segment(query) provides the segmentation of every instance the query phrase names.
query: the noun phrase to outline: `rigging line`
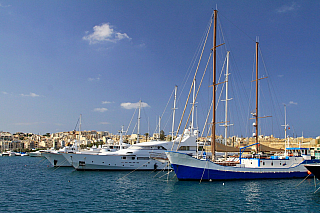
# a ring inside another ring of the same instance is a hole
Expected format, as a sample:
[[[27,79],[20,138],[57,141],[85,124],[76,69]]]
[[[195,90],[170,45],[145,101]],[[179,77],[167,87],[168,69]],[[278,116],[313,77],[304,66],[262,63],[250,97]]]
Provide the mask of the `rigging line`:
[[[280,116],[277,116],[278,120],[278,126],[282,126],[281,125],[280,117],[284,117],[283,113],[282,115],[282,110],[280,109],[280,105],[275,90],[271,80],[271,77],[270,79],[270,81],[268,77],[267,81],[269,86],[269,91],[271,87],[272,91],[274,92],[272,93],[271,92],[270,90],[270,94],[275,94],[274,96],[272,95],[271,95],[274,106],[278,106],[278,109],[276,110],[274,109],[276,115],[276,112],[280,112]],[[266,75],[269,77],[268,71],[265,64],[263,56],[261,50],[261,46],[259,49],[261,57],[264,67],[265,71],[266,71]]]
[[[74,129],[74,131],[75,131],[78,125],[80,118],[78,118],[78,120]]]
[[[249,123],[250,119],[251,103],[252,93],[253,87],[253,83],[251,83],[250,86],[249,104],[247,116],[247,117],[246,121],[247,119],[246,131],[246,135],[250,134],[249,133]],[[254,75],[255,69],[254,71],[255,67],[255,54],[254,56],[253,68],[252,73],[252,80]]]
[[[210,108],[209,108],[206,119],[204,125],[201,135],[202,138],[203,136],[204,131],[205,133],[205,129],[207,126],[208,124],[209,126],[208,121],[212,107],[213,103],[211,102]],[[207,134],[208,135],[210,130],[209,130]]]
[[[219,14],[221,16],[222,16],[233,25],[245,35],[251,40],[255,42],[256,42],[255,39],[252,38],[239,27],[232,22],[226,17],[222,14],[221,13],[220,11]]]
[[[169,98],[164,110],[161,116],[159,117],[162,119],[165,113],[171,99],[174,93],[175,89],[174,88]],[[164,129],[165,129],[169,121],[169,118],[168,118],[166,123],[163,128]],[[156,129],[158,128],[159,124],[157,124]]]
[[[201,44],[203,44],[206,40],[206,35],[207,31],[209,31],[211,27],[211,23],[212,21],[210,17],[210,20],[202,37],[200,41],[197,49],[198,49],[195,54],[188,68],[189,72],[187,79],[185,75],[184,80],[184,84],[181,91],[178,96],[177,101],[179,103],[180,103],[180,99],[183,93],[184,89],[186,85],[190,75],[191,75],[192,68],[193,68],[196,62],[196,59],[199,55],[201,51]],[[192,63],[192,67],[191,65]]]
[[[132,134],[133,134],[137,125],[137,123],[135,123],[135,125],[133,129]]]
[[[195,74],[194,75],[193,82],[192,80],[192,85],[190,89],[188,97],[183,111],[182,117],[181,117],[179,125],[177,131],[176,135],[177,137],[182,121],[187,105],[189,102],[190,95],[192,91],[192,87],[193,88],[196,77],[200,64],[202,57],[206,44],[207,40],[210,30],[212,22],[212,20],[211,18],[210,26],[208,30],[204,44],[202,50],[198,63]]]
[[[136,108],[133,114],[128,126],[126,132],[127,133],[131,124],[132,121],[136,112],[137,108]]]
[[[238,81],[234,80],[231,80],[233,87],[231,87],[231,90],[235,92],[233,94],[239,98],[236,100],[247,100],[244,102],[248,103],[249,98],[248,97],[247,91],[245,89],[244,82],[241,75],[239,75],[240,71],[236,61],[234,57],[234,54],[231,54],[231,58],[232,62],[231,64],[235,67],[234,71],[234,75],[231,75],[231,79],[239,79]],[[243,104],[240,104],[240,102],[238,102],[241,109],[240,111],[237,106],[236,110],[239,112],[238,117],[241,117],[242,121],[244,121],[246,120],[246,116],[244,112],[245,112]],[[246,126],[245,123],[243,125],[239,125],[240,129],[241,132],[242,130],[241,126]],[[232,89],[234,88],[239,88],[237,89]],[[232,48],[230,48],[231,50],[232,53]],[[232,68],[231,66],[229,69]]]
[[[143,164],[139,167],[129,173],[122,177],[117,180],[118,181],[124,178],[137,170],[146,164],[152,161],[152,159]]]
[[[205,72],[203,73],[205,73],[209,63],[211,59],[212,51],[209,55],[207,63],[205,70]],[[208,115],[205,124],[204,122],[204,127],[202,132],[204,132],[204,128],[205,129],[208,118]],[[212,101],[211,103],[211,107],[210,105],[209,113],[208,113],[209,115],[212,107]],[[201,136],[202,138],[202,135]]]
[[[227,46],[229,43],[227,39],[228,38],[225,38],[224,34],[222,29],[223,29],[221,24],[220,17],[219,15],[218,20],[218,21],[220,28],[220,32],[223,39],[223,43],[225,43],[227,44],[223,46],[225,46],[225,50],[227,51]],[[234,64],[237,69],[235,70],[239,70],[238,66],[237,65],[236,61],[233,54],[231,54],[232,60],[233,58],[233,63],[231,64]],[[240,78],[240,82],[244,83],[243,82],[243,81],[241,77],[241,75],[237,76]],[[229,48],[232,53],[232,48],[229,47]],[[247,96],[247,93],[244,94]],[[243,84],[242,86],[244,87]],[[235,73],[237,73],[236,71]]]
[[[212,53],[213,52],[210,52],[208,60],[204,71],[200,82],[198,87],[197,92],[193,101],[187,121],[184,129],[186,129],[191,115],[194,108],[194,105],[197,99],[198,94],[200,90],[204,77],[206,73],[207,68],[209,64]],[[178,150],[178,149],[182,140],[183,134],[184,136],[184,130],[182,134],[182,135],[179,141],[179,143],[177,147],[177,152]],[[193,86],[195,86],[194,84]],[[173,149],[173,146],[172,147]]]
[[[186,74],[183,79],[184,84],[183,85],[180,94],[177,99],[177,101],[179,101],[183,93],[185,87],[187,83],[187,80],[191,74],[191,72],[196,62],[196,59],[200,53],[201,49],[201,43],[202,45],[205,40],[206,36],[206,33],[211,26],[211,24],[210,22],[212,21],[210,17],[209,23],[208,23],[206,28],[203,34],[202,38],[201,38],[196,51],[193,57],[187,70]]]
[[[240,87],[238,91],[238,89],[234,89],[234,88],[238,88],[234,78],[231,76],[230,75],[231,79],[231,87],[230,89],[232,94],[235,98],[236,104],[230,107],[232,107],[233,110],[234,108],[236,112],[235,114],[237,118],[238,123],[237,127],[239,128],[241,133],[243,133],[243,132],[242,128],[245,127],[246,123],[244,122],[246,121],[245,117],[246,117],[243,112],[245,112],[243,104],[240,103],[240,100],[244,100],[240,97],[239,90],[240,92]]]
[[[229,42],[224,41],[228,38],[225,38],[222,28],[220,18],[218,17],[219,24],[220,28],[220,32],[223,39],[223,42],[229,44]],[[239,90],[241,85],[241,88],[245,88],[243,84],[243,81],[241,75],[240,75],[236,72],[235,71],[236,76],[240,79],[240,83]],[[247,120],[247,121],[250,119],[244,119],[245,115],[244,116],[241,109],[240,111],[240,115],[238,113],[238,117],[241,115],[243,121]],[[239,70],[238,66],[234,58],[234,55],[231,56],[234,62],[235,68],[236,66],[237,70]],[[243,93],[247,100],[249,99],[248,96],[247,92],[243,89],[244,92]],[[243,125],[239,125],[240,127],[240,131],[242,131],[241,128],[242,130],[241,126]],[[227,44],[225,47],[226,51],[227,49]],[[244,108],[242,107],[244,106],[240,105],[241,108]],[[243,126],[247,126],[246,127],[248,126],[244,124]],[[240,95],[237,96],[240,98]],[[237,110],[238,111],[239,111],[238,107]],[[236,81],[235,83],[237,83]],[[231,49],[232,51],[232,48]]]

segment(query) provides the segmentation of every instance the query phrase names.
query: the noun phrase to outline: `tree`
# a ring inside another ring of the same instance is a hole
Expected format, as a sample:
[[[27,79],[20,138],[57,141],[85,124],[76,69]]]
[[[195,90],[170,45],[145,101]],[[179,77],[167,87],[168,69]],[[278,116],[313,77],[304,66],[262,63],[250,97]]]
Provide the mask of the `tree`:
[[[144,135],[146,136],[146,142],[147,142],[149,135],[149,133],[145,133]]]
[[[47,133],[44,135],[42,136],[50,137],[51,133]]]
[[[164,140],[165,138],[165,134],[163,130],[161,130],[160,133],[160,140]]]

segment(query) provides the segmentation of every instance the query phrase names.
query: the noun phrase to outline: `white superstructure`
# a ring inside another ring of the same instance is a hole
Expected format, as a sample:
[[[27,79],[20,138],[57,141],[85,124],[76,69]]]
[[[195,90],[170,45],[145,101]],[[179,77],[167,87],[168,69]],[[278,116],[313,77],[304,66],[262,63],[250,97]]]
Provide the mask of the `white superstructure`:
[[[165,162],[161,162],[151,157],[154,156],[164,155],[164,152],[168,150],[176,150],[180,141],[180,145],[178,151],[184,153],[192,155],[196,153],[197,146],[196,141],[198,131],[192,131],[192,127],[184,131],[183,136],[179,136],[174,142],[170,141],[157,141],[145,142],[139,143],[132,145],[126,149],[122,149],[114,152],[110,152],[90,154],[77,153],[71,154],[65,153],[64,156],[73,167],[78,170],[157,170],[165,168],[168,164]]]

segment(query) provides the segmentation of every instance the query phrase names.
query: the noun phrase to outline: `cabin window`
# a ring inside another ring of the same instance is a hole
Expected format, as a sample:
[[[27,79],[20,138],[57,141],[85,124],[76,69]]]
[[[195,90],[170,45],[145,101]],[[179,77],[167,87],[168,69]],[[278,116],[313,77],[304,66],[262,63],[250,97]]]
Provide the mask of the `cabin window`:
[[[273,162],[272,161],[271,166],[273,166]]]
[[[181,150],[187,151],[190,150],[190,147],[186,146],[182,146],[178,149]]]
[[[132,157],[132,160],[135,160],[135,157]]]
[[[127,157],[122,157],[123,160],[127,159],[125,158]]]
[[[265,162],[263,162],[263,165],[265,165]]]
[[[149,157],[137,157],[137,160],[149,160]]]

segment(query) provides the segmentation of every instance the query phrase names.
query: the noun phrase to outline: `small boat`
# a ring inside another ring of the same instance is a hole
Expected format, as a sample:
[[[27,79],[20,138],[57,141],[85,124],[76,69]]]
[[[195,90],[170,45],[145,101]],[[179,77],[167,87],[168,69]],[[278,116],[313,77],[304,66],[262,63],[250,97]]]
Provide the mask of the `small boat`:
[[[1,156],[12,156],[10,157],[16,156],[16,153],[12,151],[8,151],[1,153]]]
[[[304,166],[309,170],[307,171],[309,171],[318,179],[320,180],[320,164],[308,164]]]
[[[7,152],[2,152],[4,153],[1,153],[1,156],[5,157],[3,156],[9,156],[9,153]]]
[[[28,155],[31,157],[42,157],[42,152],[45,152],[43,151],[37,151],[33,152],[29,152]]]
[[[21,156],[21,153],[19,152],[15,152],[15,156]]]

